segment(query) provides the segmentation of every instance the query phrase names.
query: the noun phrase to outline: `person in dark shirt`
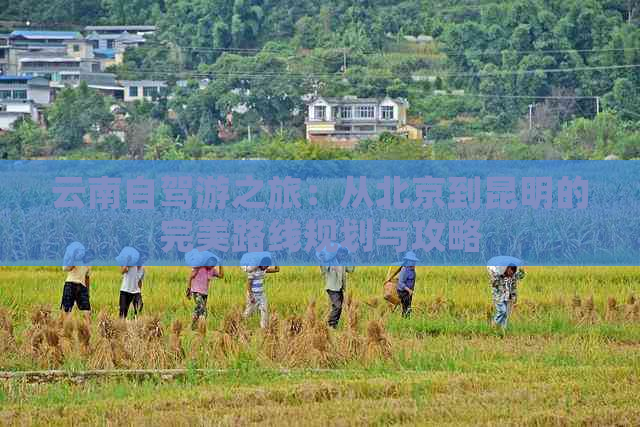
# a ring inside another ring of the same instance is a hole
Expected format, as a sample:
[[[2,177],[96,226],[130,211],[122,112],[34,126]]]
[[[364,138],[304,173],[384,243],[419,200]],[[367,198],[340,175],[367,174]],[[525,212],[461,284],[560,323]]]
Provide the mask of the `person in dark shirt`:
[[[415,287],[416,275],[415,265],[418,260],[414,252],[410,251],[409,250],[403,259],[403,264],[396,274],[398,275],[397,290],[402,306],[402,315],[406,318],[410,317],[412,309],[412,301]]]

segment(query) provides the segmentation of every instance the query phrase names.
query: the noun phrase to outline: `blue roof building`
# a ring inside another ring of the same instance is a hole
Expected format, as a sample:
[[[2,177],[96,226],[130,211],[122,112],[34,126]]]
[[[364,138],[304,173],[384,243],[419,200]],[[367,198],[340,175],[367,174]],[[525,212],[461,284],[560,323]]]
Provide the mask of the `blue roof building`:
[[[74,39],[78,39],[83,38],[79,32],[71,31],[62,31],[28,30],[17,30],[10,33],[9,38],[13,40],[13,39],[36,40],[49,40],[53,41],[54,40],[61,41]]]

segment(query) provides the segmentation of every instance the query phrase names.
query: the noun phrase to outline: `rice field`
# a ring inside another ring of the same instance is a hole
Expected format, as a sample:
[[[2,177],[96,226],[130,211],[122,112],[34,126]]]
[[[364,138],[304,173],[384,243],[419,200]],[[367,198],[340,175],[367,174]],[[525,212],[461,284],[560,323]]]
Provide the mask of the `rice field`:
[[[348,299],[338,331],[327,329],[328,303],[319,269],[308,267],[282,267],[280,273],[267,276],[266,287],[273,322],[262,332],[257,317],[244,321],[240,315],[244,302],[244,276],[239,268],[228,267],[224,280],[214,281],[209,295],[209,317],[192,332],[190,325],[193,302],[184,296],[189,269],[182,267],[146,267],[143,316],[126,322],[117,320],[120,276],[116,268],[96,268],[93,273],[91,293],[94,312],[89,326],[78,315],[63,323],[58,310],[65,275],[57,268],[0,268],[0,371],[16,371],[60,369],[67,372],[111,369],[185,369],[186,375],[170,380],[158,376],[149,378],[92,379],[78,383],[69,380],[35,384],[19,379],[0,381],[0,425],[42,424],[155,425],[244,425],[257,423],[287,425],[364,425],[377,424],[442,425],[514,424],[521,425],[640,425],[640,299],[640,268],[627,267],[530,267],[519,288],[519,301],[505,335],[491,326],[491,292],[484,268],[418,268],[413,317],[408,320],[391,311],[381,295],[386,268],[359,268],[349,277]]]

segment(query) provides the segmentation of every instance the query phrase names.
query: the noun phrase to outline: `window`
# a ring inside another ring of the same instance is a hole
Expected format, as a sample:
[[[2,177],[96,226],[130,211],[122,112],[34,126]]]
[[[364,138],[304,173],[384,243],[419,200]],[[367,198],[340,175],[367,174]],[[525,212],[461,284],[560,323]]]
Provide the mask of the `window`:
[[[13,93],[13,98],[15,99],[22,100],[26,100],[27,98],[27,91],[25,90],[14,90]]]
[[[314,109],[314,114],[313,118],[316,120],[321,121],[325,121],[326,119],[326,106],[315,106]]]
[[[91,65],[92,73],[99,73],[101,70],[100,65],[99,63],[95,63]]]
[[[384,120],[394,120],[394,107],[392,106],[382,106],[381,109],[381,118]]]
[[[12,92],[9,90],[0,90],[0,99],[10,99],[12,96]]]
[[[361,105],[356,107],[355,114],[355,118],[360,119],[373,119],[375,115],[375,107],[371,105]]]
[[[357,131],[364,132],[373,132],[374,130],[374,126],[370,125],[366,125],[362,126],[356,127]]]
[[[79,52],[80,50],[80,45],[78,44],[73,44],[73,52]]]
[[[146,97],[157,97],[158,95],[158,88],[154,86],[144,86],[143,89],[143,96]]]
[[[6,50],[4,49],[0,49],[0,59],[4,59],[5,58],[5,54]]]
[[[343,119],[351,119],[352,117],[353,110],[352,106],[345,106],[341,107],[340,117]]]
[[[113,49],[114,47],[114,40],[107,40],[107,49]]]
[[[92,40],[91,42],[93,49],[98,49],[99,47],[99,41],[97,40]]]
[[[138,97],[138,87],[136,86],[133,86],[129,87],[129,97]]]

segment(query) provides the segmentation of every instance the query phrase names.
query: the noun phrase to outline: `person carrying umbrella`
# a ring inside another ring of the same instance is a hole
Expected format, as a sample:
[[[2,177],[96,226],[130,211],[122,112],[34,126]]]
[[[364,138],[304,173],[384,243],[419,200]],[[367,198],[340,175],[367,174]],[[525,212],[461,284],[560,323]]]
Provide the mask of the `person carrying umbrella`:
[[[402,305],[402,313],[403,317],[407,318],[411,316],[412,306],[412,300],[414,292],[416,277],[415,265],[419,261],[416,255],[413,251],[408,251],[403,258],[402,264],[391,276],[387,278],[387,281],[391,281],[398,277],[397,282],[397,293]]]
[[[188,281],[187,291],[186,292],[187,298],[193,298],[195,306],[192,317],[192,330],[196,329],[200,320],[207,317],[207,304],[210,282],[213,278],[224,279],[224,270],[219,258],[209,251],[199,252],[195,249],[185,256],[186,261],[192,268]]]
[[[494,321],[495,325],[500,327],[504,330],[507,326],[509,317],[513,307],[517,302],[517,288],[518,282],[524,278],[525,274],[523,267],[523,261],[517,258],[506,256],[499,256],[493,258],[488,261],[487,269],[489,274],[495,311]]]
[[[355,270],[355,266],[345,265],[348,260],[349,252],[348,248],[340,246],[338,243],[333,244],[335,251],[331,251],[326,248],[316,254],[317,258],[322,262],[320,269],[325,282],[325,289],[329,299],[331,309],[328,320],[328,325],[332,328],[337,329],[342,312],[347,281],[347,273],[353,273]]]

